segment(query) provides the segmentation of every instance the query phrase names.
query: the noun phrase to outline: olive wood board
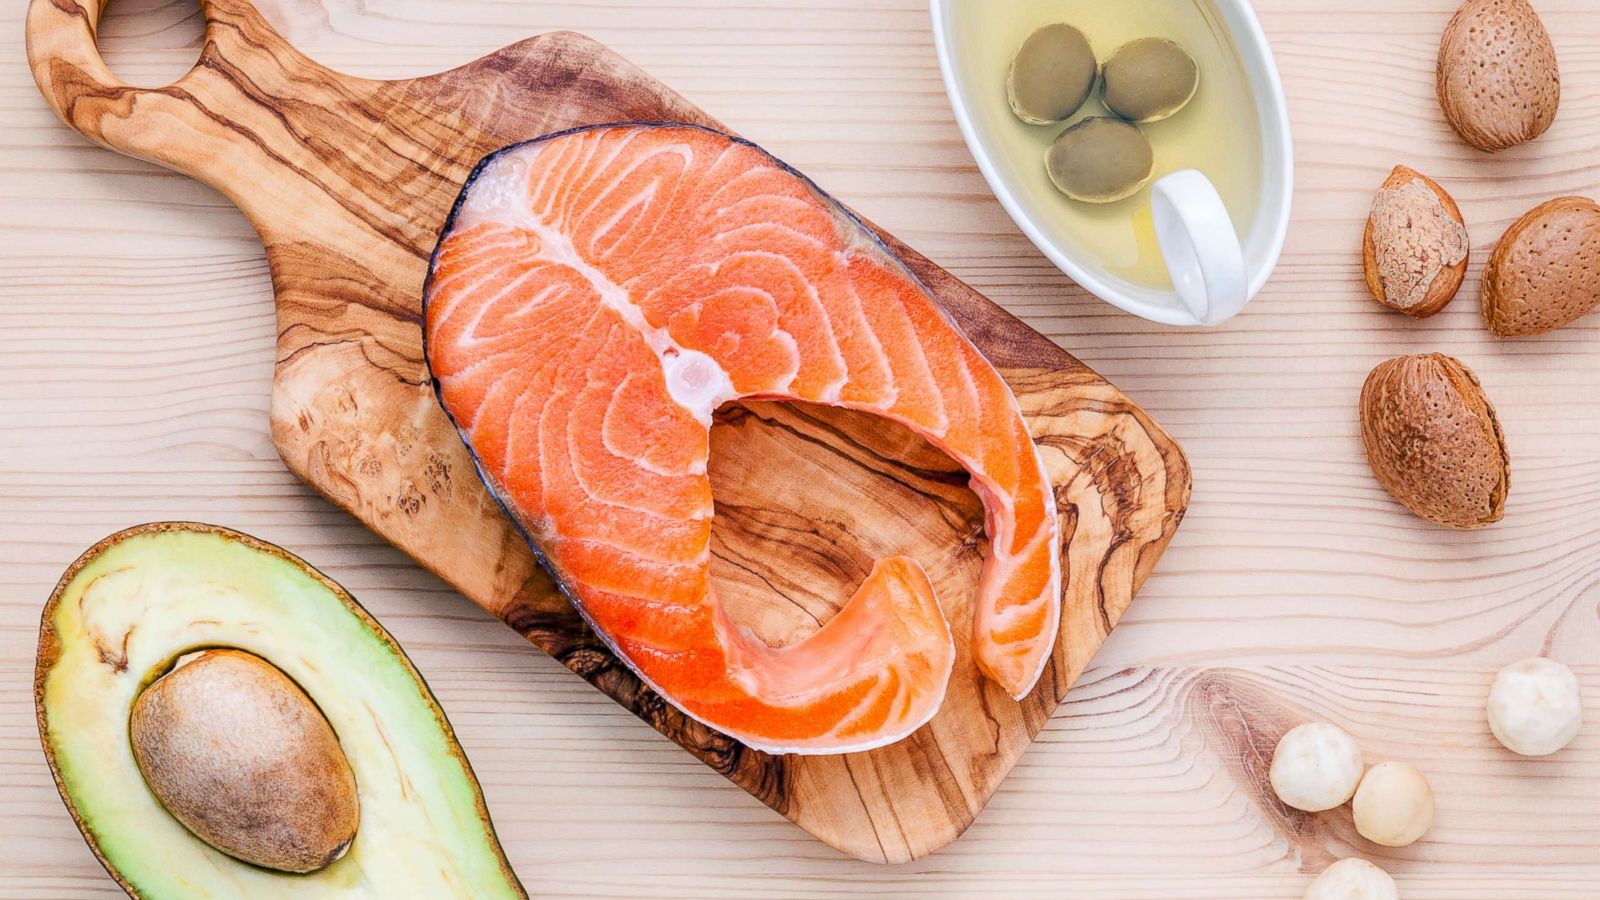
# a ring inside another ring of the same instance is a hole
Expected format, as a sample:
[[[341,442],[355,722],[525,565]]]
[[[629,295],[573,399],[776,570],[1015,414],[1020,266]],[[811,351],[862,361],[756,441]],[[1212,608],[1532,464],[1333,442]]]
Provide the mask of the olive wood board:
[[[33,76],[53,108],[71,127],[111,149],[172,168],[219,190],[244,212],[265,245],[275,291],[278,339],[270,412],[273,439],[286,465],[310,485],[709,766],[823,841],[862,860],[897,863],[923,856],[953,841],[969,825],[1100,647],[1169,542],[1189,503],[1190,473],[1181,448],[1132,401],[1062,349],[891,236],[883,234],[1013,387],[1041,449],[1061,510],[1065,580],[1060,641],[1038,687],[1019,704],[980,676],[967,651],[973,593],[984,549],[982,509],[955,463],[909,432],[876,417],[807,405],[739,404],[718,411],[710,471],[716,500],[713,576],[736,617],[772,643],[789,642],[824,622],[882,556],[905,552],[926,565],[957,638],[958,659],[945,704],[934,720],[905,741],[862,754],[801,757],[758,753],[688,718],[644,687],[584,624],[483,489],[463,445],[434,399],[421,349],[420,297],[429,254],[463,181],[480,157],[501,146],[581,124],[666,120],[724,127],[647,74],[582,34],[559,32],[536,36],[444,74],[399,81],[372,81],[332,72],[294,49],[244,0],[201,0],[206,35],[196,67],[165,89],[128,88],[111,74],[94,46],[103,0],[32,0],[26,22]]]

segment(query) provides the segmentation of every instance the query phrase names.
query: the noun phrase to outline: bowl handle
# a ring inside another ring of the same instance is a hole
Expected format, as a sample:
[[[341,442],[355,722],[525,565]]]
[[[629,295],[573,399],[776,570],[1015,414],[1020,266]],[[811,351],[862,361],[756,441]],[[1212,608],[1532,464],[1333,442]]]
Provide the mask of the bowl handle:
[[[1198,170],[1188,169],[1172,173],[1156,182],[1152,189],[1152,212],[1156,234],[1173,284],[1185,308],[1200,325],[1216,325],[1236,315],[1251,298],[1240,241],[1224,203],[1212,182]]]

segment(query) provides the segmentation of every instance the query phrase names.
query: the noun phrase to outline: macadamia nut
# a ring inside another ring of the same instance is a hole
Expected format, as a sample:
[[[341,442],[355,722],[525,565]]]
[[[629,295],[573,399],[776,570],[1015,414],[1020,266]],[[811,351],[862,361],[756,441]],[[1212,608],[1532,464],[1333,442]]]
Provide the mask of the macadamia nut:
[[[1364,765],[1362,755],[1354,740],[1345,731],[1329,723],[1305,723],[1290,730],[1279,741],[1272,762],[1269,776],[1273,789],[1281,801],[1293,808],[1310,812],[1332,809],[1348,801],[1358,788]]]
[[[1383,762],[1372,767],[1362,779],[1353,799],[1354,824],[1359,834],[1375,843],[1392,847],[1408,846],[1419,839],[1432,825],[1435,811],[1434,797],[1427,779],[1412,766],[1398,762]]]
[[[1304,900],[1398,900],[1399,895],[1395,882],[1383,869],[1365,860],[1357,858],[1347,858],[1335,862],[1321,873],[1311,884],[1304,895]]]
[[[1543,756],[1557,752],[1569,744],[1582,728],[1583,710],[1578,680],[1571,670],[1561,663],[1545,658],[1535,657],[1513,663],[1498,671],[1488,696],[1487,715],[1490,728],[1497,740],[1512,752],[1527,756]]]

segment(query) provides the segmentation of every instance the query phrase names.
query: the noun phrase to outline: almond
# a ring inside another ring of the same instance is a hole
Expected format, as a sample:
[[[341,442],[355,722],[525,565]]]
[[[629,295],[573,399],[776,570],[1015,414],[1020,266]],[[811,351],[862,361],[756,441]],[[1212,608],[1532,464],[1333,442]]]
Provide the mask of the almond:
[[[1565,326],[1600,305],[1600,205],[1584,197],[1561,197],[1536,207],[1512,225],[1498,241],[1482,276],[1481,311],[1488,330],[1501,337],[1537,335]]]
[[[1494,410],[1473,373],[1457,359],[1440,354],[1402,356],[1380,364],[1371,372],[1362,390],[1359,407],[1363,443],[1375,477],[1394,498],[1415,514],[1437,524],[1466,529],[1485,526],[1501,520],[1510,483],[1509,458]]]
[[[1467,270],[1470,242],[1460,209],[1447,192],[1431,179],[1405,166],[1397,166],[1375,195],[1365,232],[1363,254],[1366,283],[1373,297],[1383,305],[1416,318],[1425,318],[1438,312],[1457,294]]]
[[[1437,62],[1437,94],[1445,118],[1463,139],[1480,150],[1493,153],[1534,139],[1543,134],[1554,122],[1560,98],[1559,66],[1548,32],[1528,0],[1466,0],[1443,32]]]

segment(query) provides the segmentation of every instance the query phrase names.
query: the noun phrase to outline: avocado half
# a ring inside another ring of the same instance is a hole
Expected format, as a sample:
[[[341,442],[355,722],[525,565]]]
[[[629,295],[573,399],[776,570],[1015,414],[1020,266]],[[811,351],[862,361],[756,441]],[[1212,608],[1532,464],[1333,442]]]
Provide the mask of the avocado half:
[[[478,783],[436,699],[394,639],[337,584],[288,552],[235,531],[195,523],[155,523],[114,534],[88,550],[67,571],[44,609],[35,680],[37,718],[44,750],[65,804],[100,862],[131,896],[142,898],[394,897],[467,898],[526,897],[495,836]],[[269,662],[298,684],[327,718],[354,772],[361,811],[360,825],[348,854],[321,871],[300,876],[256,867],[215,850],[181,825],[148,789],[130,748],[129,713],[136,697],[187,652],[216,647],[244,650]]]

